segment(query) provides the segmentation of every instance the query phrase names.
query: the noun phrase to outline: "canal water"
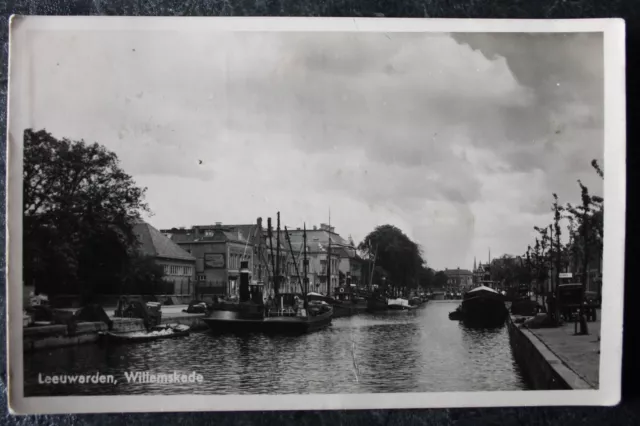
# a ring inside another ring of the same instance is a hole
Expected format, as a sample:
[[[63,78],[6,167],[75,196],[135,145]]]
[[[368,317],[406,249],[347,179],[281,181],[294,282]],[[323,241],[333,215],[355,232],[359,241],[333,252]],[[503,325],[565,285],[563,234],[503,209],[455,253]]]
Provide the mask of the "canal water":
[[[528,389],[512,355],[506,327],[491,330],[471,329],[447,318],[458,302],[430,302],[416,311],[358,315],[352,317],[335,319],[330,328],[307,335],[271,337],[260,335],[236,336],[230,335],[216,336],[206,332],[193,333],[189,337],[130,345],[103,347],[96,344],[42,351],[25,355],[25,396],[58,395],[190,394],[275,394],[497,391]],[[195,373],[202,375],[202,381],[194,383],[128,383],[125,373],[146,372],[157,374],[173,374],[174,370],[181,374]],[[39,377],[63,374],[89,375],[98,373],[115,377],[117,384],[50,385],[39,383]]]

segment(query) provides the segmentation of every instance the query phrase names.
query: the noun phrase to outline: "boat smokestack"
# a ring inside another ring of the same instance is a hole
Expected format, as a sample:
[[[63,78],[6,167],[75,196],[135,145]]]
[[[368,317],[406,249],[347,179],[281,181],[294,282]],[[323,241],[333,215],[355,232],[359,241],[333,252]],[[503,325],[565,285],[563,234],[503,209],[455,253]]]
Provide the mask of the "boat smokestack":
[[[246,302],[250,300],[249,281],[249,262],[246,260],[241,261],[240,275],[240,279],[239,296],[240,302]]]

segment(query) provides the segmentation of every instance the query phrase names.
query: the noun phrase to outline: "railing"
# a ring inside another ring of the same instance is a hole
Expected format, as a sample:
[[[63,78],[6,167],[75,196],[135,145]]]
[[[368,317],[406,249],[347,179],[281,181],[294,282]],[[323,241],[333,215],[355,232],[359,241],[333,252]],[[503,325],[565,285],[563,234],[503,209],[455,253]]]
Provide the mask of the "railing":
[[[297,314],[295,310],[291,307],[286,307],[282,309],[267,309],[266,313],[268,317],[279,317],[277,316],[284,317],[293,317],[297,316]]]

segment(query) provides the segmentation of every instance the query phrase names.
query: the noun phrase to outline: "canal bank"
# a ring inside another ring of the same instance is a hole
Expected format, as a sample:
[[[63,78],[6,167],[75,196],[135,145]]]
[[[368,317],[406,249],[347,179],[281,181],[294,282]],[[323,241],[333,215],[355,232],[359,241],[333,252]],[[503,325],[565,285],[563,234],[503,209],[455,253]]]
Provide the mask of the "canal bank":
[[[103,322],[79,322],[72,326],[61,324],[30,327],[23,328],[23,352],[30,352],[42,349],[50,349],[98,342],[99,333],[109,330],[107,324]],[[180,324],[189,326],[193,332],[207,329],[207,325],[202,320],[205,314],[189,314],[181,311],[188,305],[163,306],[161,324]],[[128,332],[145,331],[143,319],[133,318],[114,318],[114,308],[105,310],[113,322],[112,332]]]
[[[509,316],[507,324],[513,356],[530,385],[536,390],[586,390],[598,388],[599,368],[599,343],[600,325],[599,321],[589,324],[591,335],[581,336],[574,335],[574,327],[573,323],[554,328],[529,329],[516,322],[518,316]]]

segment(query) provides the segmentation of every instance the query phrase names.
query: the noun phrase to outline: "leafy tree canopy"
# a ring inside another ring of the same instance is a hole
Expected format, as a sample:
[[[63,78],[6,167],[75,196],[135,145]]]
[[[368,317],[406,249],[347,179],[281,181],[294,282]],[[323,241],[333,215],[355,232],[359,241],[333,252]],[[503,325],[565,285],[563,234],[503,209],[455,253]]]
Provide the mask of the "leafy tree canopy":
[[[73,141],[66,139],[57,139],[44,130],[36,131],[29,129],[24,132],[24,261],[25,283],[35,285],[37,290],[50,294],[69,293],[92,293],[121,286],[130,271],[130,255],[135,252],[138,243],[133,232],[133,225],[140,217],[141,212],[150,212],[144,200],[145,189],[137,187],[132,178],[121,169],[116,154],[96,143],[88,144],[83,141]]]
[[[370,233],[365,238],[358,246],[359,250],[371,256],[375,256],[376,261],[376,265],[384,269],[388,274],[388,283],[393,286],[402,287],[413,287],[417,286],[421,269],[425,263],[422,257],[419,245],[414,242],[398,228],[392,225],[383,225],[377,227]]]

